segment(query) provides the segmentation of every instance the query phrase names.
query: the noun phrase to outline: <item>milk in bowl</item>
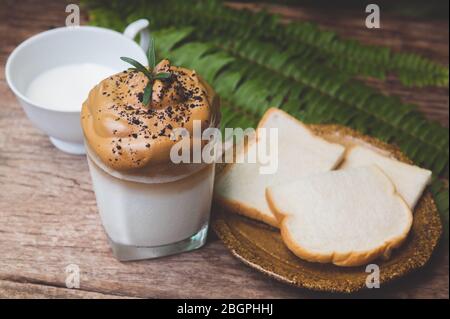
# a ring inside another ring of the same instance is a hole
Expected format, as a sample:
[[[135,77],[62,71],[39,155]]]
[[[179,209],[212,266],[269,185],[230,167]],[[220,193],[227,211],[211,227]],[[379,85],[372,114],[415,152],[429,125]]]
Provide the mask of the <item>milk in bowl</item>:
[[[32,102],[38,105],[44,105],[49,108],[64,111],[80,111],[82,103],[87,97],[90,89],[97,83],[116,72],[113,68],[93,63],[80,63],[78,64],[70,64],[52,68],[41,73],[30,82],[25,94]]]

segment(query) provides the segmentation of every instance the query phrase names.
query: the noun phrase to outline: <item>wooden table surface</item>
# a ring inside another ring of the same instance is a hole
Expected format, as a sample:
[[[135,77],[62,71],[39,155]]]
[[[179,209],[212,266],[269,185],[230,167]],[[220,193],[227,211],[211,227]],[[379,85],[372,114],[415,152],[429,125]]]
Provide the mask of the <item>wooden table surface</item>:
[[[97,211],[85,157],[67,155],[55,149],[44,134],[31,124],[5,82],[4,65],[7,57],[18,44],[30,36],[55,26],[63,26],[65,20],[64,3],[57,1],[15,1],[7,0],[0,3],[0,297],[95,297],[153,297],[206,298],[217,297],[232,298],[260,297],[287,298],[344,297],[346,296],[317,293],[288,286],[271,279],[244,265],[232,256],[214,234],[210,234],[206,247],[197,251],[155,260],[121,263],[114,259],[109,248]],[[276,6],[270,8],[290,18],[316,21],[344,35],[369,43],[388,45],[396,50],[408,50],[421,53],[448,65],[448,21],[416,21],[383,15],[382,30],[368,30],[363,27],[363,12],[345,12],[331,16],[317,10]],[[350,297],[449,298],[449,253],[448,242],[441,245],[425,268],[403,279],[374,291],[367,291]],[[430,117],[448,126],[449,91],[444,88],[405,89],[392,77],[386,82],[368,81],[386,92],[400,95],[405,101],[414,102]],[[66,289],[66,266],[70,264],[78,264],[81,274],[80,289]]]

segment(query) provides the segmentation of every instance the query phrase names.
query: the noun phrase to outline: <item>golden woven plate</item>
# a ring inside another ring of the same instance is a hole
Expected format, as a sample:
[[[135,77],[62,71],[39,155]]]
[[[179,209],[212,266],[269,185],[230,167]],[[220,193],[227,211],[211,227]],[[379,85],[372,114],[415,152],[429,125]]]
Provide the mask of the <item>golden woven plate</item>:
[[[222,207],[215,207],[213,215],[212,226],[219,237],[235,256],[248,265],[271,277],[292,285],[319,291],[341,292],[348,293],[357,291],[366,287],[366,279],[368,275],[365,271],[365,267],[339,267],[329,264],[310,263],[302,260],[289,251],[282,241],[278,230],[264,224],[236,214],[227,212]],[[387,283],[425,265],[429,259],[441,236],[442,228],[440,217],[430,192],[425,192],[414,211],[414,221],[409,235],[402,247],[395,251],[389,260],[378,259],[376,263],[380,268],[380,285]],[[311,127],[316,134],[333,141],[348,145],[362,143],[387,153],[404,162],[411,163],[396,147],[364,135],[345,127],[333,125],[315,125]]]

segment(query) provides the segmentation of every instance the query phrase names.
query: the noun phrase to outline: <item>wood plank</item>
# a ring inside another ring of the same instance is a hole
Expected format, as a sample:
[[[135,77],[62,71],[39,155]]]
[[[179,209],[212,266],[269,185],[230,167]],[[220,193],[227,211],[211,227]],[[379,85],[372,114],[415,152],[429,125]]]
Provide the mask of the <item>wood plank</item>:
[[[113,295],[109,295],[101,293],[91,292],[83,290],[62,288],[58,287],[50,286],[46,284],[37,284],[23,283],[0,280],[0,298],[21,299],[122,299],[126,297]]]
[[[121,263],[112,257],[97,211],[86,162],[84,156],[70,156],[56,150],[44,134],[32,126],[6,84],[4,77],[4,65],[6,58],[16,45],[33,34],[64,23],[64,3],[50,0],[40,1],[39,5],[29,0],[21,2],[7,0],[0,3],[0,31],[1,35],[0,58],[0,239],[0,297],[49,298],[96,298],[124,296],[136,297],[203,298],[299,298],[336,297],[328,294],[320,294],[284,285],[249,268],[234,258],[214,235],[210,234],[206,247],[194,252],[148,261]],[[429,266],[420,271],[378,291],[359,294],[351,297],[404,297],[448,298],[448,243],[438,250]],[[448,119],[448,90],[436,89],[411,90],[397,87],[394,80],[385,87],[403,92],[404,98],[422,103],[429,117],[443,120]],[[70,264],[77,264],[81,270],[80,290],[65,289],[65,267]],[[411,31],[411,35],[399,35],[410,47],[421,42],[423,34]],[[442,54],[448,61],[448,50],[435,49],[428,51],[423,51],[438,60]],[[352,25],[337,25],[337,29],[357,29]],[[297,8],[297,13],[307,17],[312,14]],[[387,36],[385,43],[398,43]],[[445,41],[435,34],[438,43]]]

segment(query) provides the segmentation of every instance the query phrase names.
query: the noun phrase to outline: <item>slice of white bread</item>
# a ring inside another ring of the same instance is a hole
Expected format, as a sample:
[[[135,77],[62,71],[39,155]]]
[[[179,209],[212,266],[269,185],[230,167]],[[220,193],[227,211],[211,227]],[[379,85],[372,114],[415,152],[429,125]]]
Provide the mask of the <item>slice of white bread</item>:
[[[250,143],[244,151],[237,155],[236,163],[228,164],[216,180],[215,191],[215,199],[232,211],[264,222],[275,227],[280,224],[269,208],[265,196],[265,190],[267,186],[295,180],[315,173],[328,171],[334,169],[342,160],[346,149],[342,145],[331,143],[314,135],[304,124],[286,113],[276,108],[271,108],[265,113],[257,128],[278,128],[278,168],[275,174],[260,174],[260,163],[239,163],[238,160],[244,158],[249,151],[254,151],[258,144],[266,142],[259,135],[257,141]]]
[[[401,195],[411,209],[413,210],[421,196],[425,188],[430,183],[432,172],[417,166],[407,164],[386,156],[376,151],[363,146],[354,146],[347,150],[345,159],[340,168],[344,169],[354,167],[366,166],[372,164],[376,164],[391,179],[400,195]]]
[[[396,191],[392,182],[376,165],[333,171],[312,176],[293,182],[268,188],[266,194],[270,207],[281,221],[281,237],[289,249],[301,258],[311,262],[330,263],[341,266],[356,266],[365,264],[380,256],[389,256],[392,249],[400,246],[407,236],[411,227],[413,218],[411,211],[400,195]]]

